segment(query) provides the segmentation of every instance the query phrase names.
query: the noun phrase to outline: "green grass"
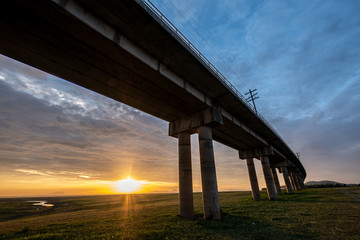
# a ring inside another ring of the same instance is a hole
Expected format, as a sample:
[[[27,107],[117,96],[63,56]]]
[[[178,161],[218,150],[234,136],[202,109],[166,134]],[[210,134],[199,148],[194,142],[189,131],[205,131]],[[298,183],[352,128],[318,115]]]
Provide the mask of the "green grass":
[[[36,198],[40,200],[46,200],[56,206],[50,208],[33,206],[30,202],[23,202],[31,199],[0,199],[0,239],[256,239],[260,240],[277,239],[360,239],[360,202],[355,199],[359,196],[360,188],[344,188],[340,191],[336,189],[309,189],[298,191],[293,195],[281,194],[278,201],[266,201],[266,194],[262,192],[262,201],[253,201],[249,192],[226,192],[220,193],[220,201],[223,218],[218,221],[206,221],[202,219],[202,209],[201,194],[194,194],[195,210],[195,220],[184,220],[178,216],[178,194],[163,194],[125,195],[78,197],[46,198]]]

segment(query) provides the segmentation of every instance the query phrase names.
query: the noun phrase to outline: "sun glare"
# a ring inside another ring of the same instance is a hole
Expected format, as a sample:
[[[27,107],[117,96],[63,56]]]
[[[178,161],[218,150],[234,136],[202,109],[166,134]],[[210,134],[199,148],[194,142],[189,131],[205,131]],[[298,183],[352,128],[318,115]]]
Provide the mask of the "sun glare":
[[[126,193],[130,193],[135,192],[140,189],[140,182],[129,177],[127,179],[123,179],[116,182],[116,188],[117,192]]]

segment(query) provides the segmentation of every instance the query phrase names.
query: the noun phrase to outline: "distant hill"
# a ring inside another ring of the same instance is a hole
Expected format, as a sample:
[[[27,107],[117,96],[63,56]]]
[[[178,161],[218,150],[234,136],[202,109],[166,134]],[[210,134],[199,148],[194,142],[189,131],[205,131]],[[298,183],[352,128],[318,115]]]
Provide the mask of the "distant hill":
[[[323,180],[321,181],[310,181],[305,183],[305,185],[311,186],[312,185],[335,185],[339,184],[343,185],[343,183],[336,182],[334,181],[327,180]]]
[[[356,184],[346,184],[333,181],[327,180],[324,180],[320,181],[310,181],[305,183],[306,186],[309,187],[343,187],[352,186],[356,186]]]

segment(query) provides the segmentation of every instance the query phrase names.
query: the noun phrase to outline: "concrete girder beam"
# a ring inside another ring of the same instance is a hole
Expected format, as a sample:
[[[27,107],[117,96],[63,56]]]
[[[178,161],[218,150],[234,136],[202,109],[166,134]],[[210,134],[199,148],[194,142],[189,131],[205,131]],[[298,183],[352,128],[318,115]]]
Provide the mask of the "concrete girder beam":
[[[213,127],[220,126],[223,124],[222,114],[220,109],[215,107],[209,107],[205,109],[185,116],[169,123],[169,135],[172,136],[176,137],[179,133],[187,131],[190,131],[190,133],[195,133],[197,132],[199,127],[204,126],[209,126]]]
[[[277,162],[275,163],[274,166],[275,167],[279,168],[279,172],[280,171],[282,167],[286,167],[290,166],[290,164],[288,160],[283,160],[285,161]]]
[[[258,159],[262,156],[274,155],[274,151],[272,146],[264,146],[266,147],[250,149],[242,150],[239,151],[239,158],[241,159],[254,158],[258,158]]]

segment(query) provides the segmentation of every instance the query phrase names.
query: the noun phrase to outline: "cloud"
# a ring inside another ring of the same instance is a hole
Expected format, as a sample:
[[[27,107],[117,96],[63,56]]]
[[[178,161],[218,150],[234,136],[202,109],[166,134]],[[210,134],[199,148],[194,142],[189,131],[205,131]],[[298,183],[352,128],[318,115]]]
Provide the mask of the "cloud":
[[[0,136],[1,142],[0,149],[1,155],[2,171],[8,172],[14,169],[32,169],[38,173],[57,172],[61,170],[69,173],[73,171],[82,172],[83,177],[95,175],[97,179],[109,180],[117,178],[126,172],[131,165],[138,165],[137,169],[141,174],[145,173],[151,180],[156,180],[146,171],[160,166],[166,170],[173,162],[171,158],[176,156],[176,141],[167,135],[167,124],[137,110],[115,101],[91,92],[51,76],[46,77],[52,81],[33,79],[32,76],[43,76],[34,72],[27,77],[27,68],[33,71],[31,68],[11,60],[6,60],[8,65],[13,61],[13,66],[0,73],[3,78],[0,82]],[[170,153],[173,147],[174,153]]]
[[[50,175],[42,172],[36,171],[38,170],[26,169],[15,169],[16,172],[19,172],[28,174],[39,175],[43,176],[47,176]]]
[[[328,170],[326,174],[345,182],[359,182],[356,173],[360,168],[359,160],[360,148],[360,127],[360,114],[358,110],[360,101],[360,90],[359,79],[348,86],[342,89],[337,96],[331,98],[330,102],[321,110],[309,116],[290,121],[285,117],[277,119],[281,131],[286,138],[301,154],[301,158],[308,172],[310,177],[317,179],[319,174],[319,169]],[[335,170],[342,169],[342,171]]]
[[[221,71],[243,94],[250,88],[257,88],[260,96],[256,103],[259,110],[290,144],[295,152],[300,152],[310,180],[332,179],[344,182],[358,182],[360,134],[360,94],[360,73],[358,66],[360,59],[360,28],[359,1],[222,1],[167,1],[157,0],[155,4]],[[177,182],[177,140],[167,135],[168,123],[120,103],[0,55],[0,151],[1,173],[23,178],[33,176],[53,178],[61,176],[82,181],[112,181],[127,177],[129,173],[151,182],[163,181],[173,183]],[[220,144],[214,143],[219,189],[249,189],[245,162],[238,159],[237,152]],[[195,190],[201,189],[197,136],[192,136],[193,173]],[[259,181],[263,185],[261,170],[257,168]]]
[[[0,82],[0,139],[2,143],[0,147],[2,167],[1,171],[3,175],[13,174],[12,179],[21,179],[28,183],[32,181],[54,181],[54,179],[69,179],[66,181],[114,181],[130,175],[151,182],[169,182],[172,189],[178,180],[177,169],[177,139],[168,136],[168,123],[120,103],[93,93],[54,77],[48,76],[51,81],[39,81],[26,75],[26,68],[31,68],[13,61],[13,65],[19,65],[21,74],[9,71],[0,73],[5,76]],[[229,148],[216,144],[219,167],[219,176],[226,176],[227,168],[232,166],[231,159],[234,155],[237,166],[241,166],[235,150],[229,157],[225,157]],[[201,190],[197,136],[193,136],[194,187],[197,191]],[[83,106],[78,105],[77,100],[84,102]],[[61,102],[58,98],[64,98]]]
[[[360,108],[359,93],[360,73],[358,67],[360,60],[360,46],[357,41],[360,37],[360,17],[358,13],[359,1],[349,1],[345,2],[333,1],[223,1],[221,4],[209,1],[198,14],[192,17],[192,23],[197,25],[196,30],[185,26],[184,30],[194,39],[203,39],[195,43],[208,58],[215,59],[214,63],[220,70],[243,94],[250,88],[257,88],[260,98],[256,102],[258,109],[281,134],[296,152],[300,151],[306,168],[311,178],[318,179],[316,172],[319,168],[326,169],[347,166],[344,170],[352,173],[346,177],[330,171],[325,172],[344,181],[359,181],[353,169],[360,170],[360,165],[358,160],[360,117],[358,113]],[[163,8],[162,3],[157,6]],[[231,154],[230,149],[227,154]]]

